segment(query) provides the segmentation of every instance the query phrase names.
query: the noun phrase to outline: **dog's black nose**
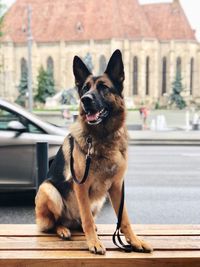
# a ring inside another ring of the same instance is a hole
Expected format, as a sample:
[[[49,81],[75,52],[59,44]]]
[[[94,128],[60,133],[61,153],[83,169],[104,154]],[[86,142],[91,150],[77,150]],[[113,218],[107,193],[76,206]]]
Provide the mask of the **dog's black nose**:
[[[91,94],[87,94],[83,96],[82,95],[81,100],[82,102],[85,107],[86,107],[90,106],[93,102],[93,96]]]

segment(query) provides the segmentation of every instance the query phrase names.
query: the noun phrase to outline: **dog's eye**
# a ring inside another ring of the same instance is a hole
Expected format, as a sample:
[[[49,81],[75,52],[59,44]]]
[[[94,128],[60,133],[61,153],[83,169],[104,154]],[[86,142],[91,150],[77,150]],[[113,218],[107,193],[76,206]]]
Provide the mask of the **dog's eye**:
[[[109,94],[110,94],[110,88],[108,88],[108,87],[104,85],[101,91],[105,97],[106,96]]]
[[[101,87],[101,91],[105,94],[111,93],[110,92],[110,87],[109,89],[106,85],[102,85]]]

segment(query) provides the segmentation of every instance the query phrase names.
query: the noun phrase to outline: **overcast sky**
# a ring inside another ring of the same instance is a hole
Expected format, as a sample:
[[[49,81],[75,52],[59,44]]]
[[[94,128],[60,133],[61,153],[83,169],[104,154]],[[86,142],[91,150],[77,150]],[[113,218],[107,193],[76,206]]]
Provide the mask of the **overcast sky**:
[[[198,39],[200,40],[200,1],[198,0],[180,0],[181,3],[190,22],[192,26],[192,28],[196,30]],[[172,2],[172,0],[139,0],[140,3],[153,3],[168,2]],[[8,6],[15,2],[15,0],[2,0],[2,2],[6,4]]]

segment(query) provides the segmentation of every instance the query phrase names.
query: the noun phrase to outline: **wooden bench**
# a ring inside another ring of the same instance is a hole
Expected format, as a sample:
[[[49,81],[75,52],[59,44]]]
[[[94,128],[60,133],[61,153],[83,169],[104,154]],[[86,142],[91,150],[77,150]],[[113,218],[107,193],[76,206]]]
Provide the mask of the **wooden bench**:
[[[92,267],[103,266],[111,266],[116,267],[120,266],[147,267],[177,266],[182,267],[200,267],[200,225],[135,225],[133,226],[137,234],[152,244],[154,248],[153,254],[126,253],[119,251],[112,243],[111,237],[115,227],[114,225],[98,225],[98,232],[105,245],[107,248],[107,252],[105,256],[89,254],[83,233],[74,232],[71,241],[64,241],[53,234],[43,234],[38,231],[36,225],[0,225],[0,266],[14,266],[18,267],[37,266],[44,266],[48,267],[67,266],[73,267],[88,266]]]

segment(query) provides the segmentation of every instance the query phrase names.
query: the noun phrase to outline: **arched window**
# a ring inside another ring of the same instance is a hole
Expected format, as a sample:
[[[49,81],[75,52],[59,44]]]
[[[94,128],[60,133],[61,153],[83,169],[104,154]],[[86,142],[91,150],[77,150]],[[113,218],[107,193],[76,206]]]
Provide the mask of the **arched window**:
[[[92,56],[91,53],[87,52],[87,53],[83,59],[83,61],[87,67],[90,72],[92,72],[93,68],[94,68],[92,60]]]
[[[190,63],[190,95],[194,94],[193,93],[193,83],[194,69],[194,58],[191,58]]]
[[[21,77],[28,74],[28,68],[26,59],[22,58],[20,64],[21,73]]]
[[[181,63],[182,65],[181,59],[182,58],[178,57],[176,63],[176,72],[180,74],[181,75],[182,68]]]
[[[149,77],[150,71],[149,73],[150,69],[150,65],[149,67],[150,61],[149,55],[146,59],[146,95],[149,95]]]
[[[138,58],[136,55],[133,59],[133,95],[137,95],[138,93]]]
[[[47,71],[50,73],[54,76],[54,63],[52,57],[48,57],[47,62]]]
[[[99,74],[101,74],[105,72],[106,68],[107,65],[105,56],[103,55],[101,55],[99,61]]]
[[[163,57],[162,62],[162,95],[164,95],[167,91],[167,61],[166,57]]]

